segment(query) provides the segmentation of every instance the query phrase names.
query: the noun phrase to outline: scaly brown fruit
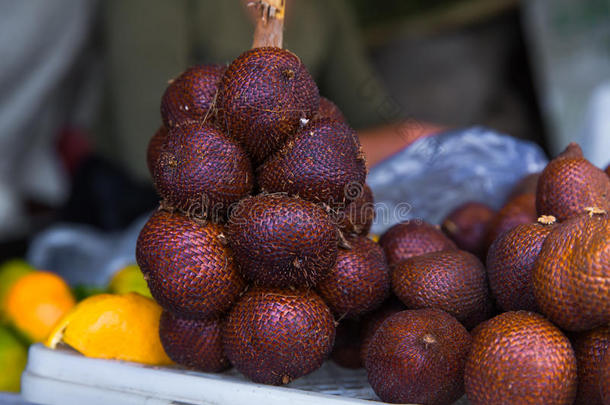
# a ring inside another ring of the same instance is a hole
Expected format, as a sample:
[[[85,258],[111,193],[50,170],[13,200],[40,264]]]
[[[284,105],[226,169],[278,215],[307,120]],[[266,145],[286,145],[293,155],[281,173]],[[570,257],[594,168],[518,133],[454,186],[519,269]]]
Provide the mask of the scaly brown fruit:
[[[201,124],[213,121],[214,115],[213,109],[219,83],[226,69],[224,65],[196,65],[191,67],[170,82],[161,99],[161,115],[164,125],[168,128],[194,122]]]
[[[379,242],[385,253],[390,267],[405,259],[422,254],[449,249],[455,249],[456,245],[436,227],[421,220],[408,220],[408,221],[394,225],[381,236]]]
[[[154,179],[155,174],[154,173],[156,164],[163,149],[163,146],[167,138],[168,132],[166,127],[162,125],[150,139],[147,148],[147,166],[151,175]]]
[[[326,211],[315,204],[302,199],[281,194],[271,194],[245,198],[233,210],[227,228],[227,239],[242,272],[247,279],[258,285],[276,287],[303,286],[312,287],[327,275],[336,261],[337,253],[338,229]]]
[[[217,220],[224,219],[230,206],[252,192],[254,179],[250,162],[246,154],[238,144],[214,127],[195,123],[186,123],[170,130],[153,171],[155,187],[164,200],[163,206],[186,211],[189,215]]]
[[[533,267],[542,247],[543,242],[551,231],[555,222],[554,217],[540,217],[537,223],[521,224],[500,235],[490,247],[487,257],[487,271],[491,292],[498,306],[504,311],[521,310],[538,311],[531,283]]]
[[[536,222],[538,216],[536,212],[535,200],[536,198],[534,194],[520,194],[508,201],[495,215],[489,223],[488,232],[486,238],[486,251],[490,247],[493,242],[503,233],[521,224],[526,224]]]
[[[354,130],[345,124],[325,119],[313,121],[298,130],[294,137],[257,169],[257,181],[264,192],[284,192],[313,202],[326,204],[335,210],[345,209],[349,202],[348,198],[354,190],[359,191],[363,189],[366,177],[366,169],[364,156]]]
[[[245,283],[239,273],[230,249],[224,245],[223,226],[210,222],[203,224],[192,221],[180,214],[163,211],[156,211],[144,226],[139,235],[136,248],[136,258],[155,300],[165,309],[182,317],[194,319],[208,319],[220,316],[230,308],[245,287]]]
[[[321,96],[320,99],[319,108],[314,118],[315,119],[321,119],[326,118],[347,124],[347,120],[337,105],[327,98]]]
[[[167,311],[162,312],[159,327],[160,340],[167,355],[175,362],[186,367],[205,372],[220,372],[230,367],[229,362],[224,353],[222,343],[221,320],[217,318],[202,320],[184,319],[174,315]]]
[[[575,397],[577,385],[577,368],[575,355],[568,339],[559,329],[541,315],[525,311],[514,311],[501,314],[479,325],[472,333],[473,339],[472,348],[466,362],[465,371],[465,389],[468,400],[473,405],[520,404],[570,405]]]
[[[465,251],[455,249],[444,251],[427,253],[422,255],[412,257],[396,264],[391,272],[392,288],[395,295],[409,308],[437,308],[446,311],[464,324],[466,328],[471,329],[490,317],[492,309],[484,267],[477,257]]]
[[[361,363],[364,364],[366,357],[369,345],[376,331],[387,318],[396,313],[403,311],[407,309],[402,302],[392,295],[391,297],[384,302],[380,308],[373,312],[365,315],[361,320],[360,324],[361,326],[361,330],[360,334],[362,340],[360,354]]]
[[[483,260],[485,255],[485,237],[488,229],[488,225],[496,212],[485,204],[473,201],[462,204],[452,211],[445,219],[442,223],[441,228],[455,243],[457,247],[476,255]]]
[[[603,402],[603,405],[610,405],[610,355],[608,350],[602,362],[600,373],[600,391]]]
[[[353,187],[349,189],[350,193],[348,194],[345,209],[336,211],[338,225],[345,235],[359,235],[366,236],[369,232],[375,217],[374,199],[372,191],[368,185],[364,184],[363,188]]]
[[[316,84],[299,58],[289,51],[273,47],[262,47],[245,51],[229,65],[221,81],[217,104],[220,125],[232,137],[242,143],[255,165],[262,163],[265,159],[280,148],[288,138],[292,136],[299,127],[302,120],[310,120],[319,108],[319,93]]]
[[[334,345],[330,356],[333,361],[344,368],[357,369],[363,367],[360,355],[361,346],[360,323],[359,321],[351,319],[342,319],[336,327],[336,336]]]
[[[605,325],[592,330],[580,333],[575,336],[572,341],[577,361],[578,379],[578,386],[576,398],[574,402],[575,405],[603,405],[599,384],[601,376],[601,371],[602,361],[608,350],[610,343],[610,325]]]
[[[254,288],[244,294],[229,313],[223,326],[223,341],[225,353],[236,369],[255,382],[276,385],[286,384],[319,368],[331,352],[335,336],[335,328],[334,319],[329,309],[320,297],[310,290],[272,289]]]
[[[377,395],[385,402],[400,403],[415,403],[435,405],[450,405],[464,394],[464,366],[471,344],[471,337],[464,327],[454,318],[441,310],[433,309],[419,309],[399,312],[387,318],[377,330],[369,346],[365,363],[369,381]]]
[[[390,275],[383,251],[377,243],[366,237],[361,236],[348,239],[351,249],[339,249],[336,262],[325,278],[318,284],[317,289],[320,295],[338,318],[354,318],[378,308],[388,296],[390,291]]]
[[[575,143],[570,143],[564,152],[551,161],[543,171],[538,182],[536,197],[536,205],[539,215],[554,215],[561,223],[569,218],[581,215],[585,207],[595,207],[605,210],[610,210],[610,178],[600,169],[596,167],[583,157],[582,151],[579,145]]]
[[[610,221],[607,214],[591,212],[568,220],[555,226],[545,240],[532,272],[532,285],[537,304],[542,313],[562,329],[573,331],[588,330],[610,322]]]

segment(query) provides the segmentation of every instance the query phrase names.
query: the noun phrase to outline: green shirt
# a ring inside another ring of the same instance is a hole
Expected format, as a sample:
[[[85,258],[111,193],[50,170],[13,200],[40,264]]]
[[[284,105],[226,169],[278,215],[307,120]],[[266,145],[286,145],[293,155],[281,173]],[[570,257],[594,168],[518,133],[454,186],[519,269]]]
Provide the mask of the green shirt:
[[[160,99],[169,80],[184,71],[188,66],[199,63],[228,63],[251,46],[254,27],[242,3],[238,0],[107,0],[102,3],[106,82],[105,110],[97,135],[98,147],[109,156],[120,162],[140,178],[149,178],[145,162],[146,144],[161,123],[159,111]],[[368,61],[351,11],[342,0],[291,0],[288,5],[283,46],[299,56],[317,81],[321,94],[333,100],[342,110],[354,128],[364,128],[383,123],[384,114],[380,110],[388,97],[380,85]]]

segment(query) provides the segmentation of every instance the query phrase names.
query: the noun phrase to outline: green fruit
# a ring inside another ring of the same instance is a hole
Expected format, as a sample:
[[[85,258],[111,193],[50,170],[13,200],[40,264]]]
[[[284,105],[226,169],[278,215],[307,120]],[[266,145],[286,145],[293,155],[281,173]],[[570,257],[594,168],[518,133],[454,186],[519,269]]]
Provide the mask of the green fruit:
[[[0,321],[4,316],[4,300],[10,288],[20,277],[34,271],[35,269],[22,259],[12,259],[7,261],[6,261],[0,265]]]
[[[5,391],[18,392],[20,389],[20,383],[21,375],[25,367],[27,360],[27,350],[26,346],[22,344],[18,338],[5,327],[0,327],[0,370],[3,370],[0,374],[0,391]]]
[[[109,283],[108,289],[111,293],[122,294],[130,292],[135,292],[141,295],[152,298],[151,294],[146,281],[138,265],[136,264],[131,264],[123,268],[115,273]]]

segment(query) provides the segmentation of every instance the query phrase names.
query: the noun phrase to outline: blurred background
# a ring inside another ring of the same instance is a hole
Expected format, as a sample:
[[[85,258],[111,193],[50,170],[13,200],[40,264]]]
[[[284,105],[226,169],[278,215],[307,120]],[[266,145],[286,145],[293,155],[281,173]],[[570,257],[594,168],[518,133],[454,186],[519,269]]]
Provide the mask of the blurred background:
[[[284,46],[300,56],[319,84],[321,94],[336,102],[359,133],[372,165],[417,139],[448,129],[483,125],[518,138],[533,141],[552,157],[572,141],[580,142],[588,159],[603,168],[610,158],[610,3],[606,0],[419,0],[353,1],[289,0]],[[146,144],[160,125],[159,102],[168,81],[194,63],[228,63],[251,45],[253,25],[244,0],[188,0],[25,0],[0,2],[0,230],[0,260],[24,255],[33,236],[57,222],[86,224],[105,231],[120,231],[158,204],[145,163]]]

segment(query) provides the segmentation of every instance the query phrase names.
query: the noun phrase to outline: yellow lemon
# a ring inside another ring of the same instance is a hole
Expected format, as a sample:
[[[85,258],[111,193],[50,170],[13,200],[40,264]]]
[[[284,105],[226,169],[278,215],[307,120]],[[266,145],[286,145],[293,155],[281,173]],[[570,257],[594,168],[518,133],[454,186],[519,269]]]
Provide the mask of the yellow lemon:
[[[5,307],[5,299],[8,291],[16,281],[24,275],[28,274],[34,270],[28,263],[21,259],[13,259],[4,262],[0,266],[0,317],[4,317]]]
[[[114,274],[108,286],[109,291],[113,293],[121,294],[129,292],[135,292],[147,297],[153,298],[152,297],[146,281],[138,265],[136,264],[131,264],[121,269]]]
[[[5,391],[18,392],[20,389],[20,383],[21,375],[25,367],[27,359],[27,348],[5,327],[0,327],[0,371],[0,391]]]
[[[48,347],[55,348],[58,344],[63,342],[88,357],[123,360],[155,365],[168,365],[173,363],[166,354],[161,344],[158,331],[162,308],[151,299],[135,293],[120,294],[103,294],[87,298],[76,305],[57,325],[45,343]]]
[[[74,306],[75,302],[69,287],[63,279],[54,273],[39,271],[35,271],[20,277],[9,289],[5,298],[5,310],[7,320],[23,335],[35,342],[44,341],[57,322],[61,318]]]

